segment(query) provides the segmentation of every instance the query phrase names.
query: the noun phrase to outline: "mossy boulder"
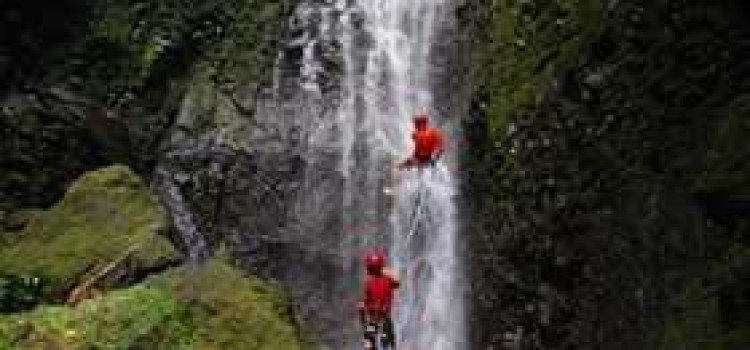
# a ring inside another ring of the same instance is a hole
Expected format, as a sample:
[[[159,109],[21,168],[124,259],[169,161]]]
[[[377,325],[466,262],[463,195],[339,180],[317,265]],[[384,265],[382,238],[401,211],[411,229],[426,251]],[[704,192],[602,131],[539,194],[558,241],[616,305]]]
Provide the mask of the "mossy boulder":
[[[44,296],[60,299],[87,274],[93,273],[120,258],[127,262],[126,276],[136,271],[146,271],[178,261],[180,257],[177,251],[161,233],[166,229],[168,222],[164,211],[139,178],[127,166],[115,165],[103,169],[87,173],[71,185],[63,199],[51,208],[27,223],[23,230],[6,237],[0,249],[0,270],[5,274],[37,277],[45,282]]]
[[[0,349],[9,350],[34,348],[77,349],[189,349],[296,350],[305,348],[293,323],[285,296],[277,287],[244,275],[220,259],[214,259],[201,266],[182,266],[154,276],[140,285],[86,301],[74,308],[57,306],[40,308],[24,314],[0,317]]]

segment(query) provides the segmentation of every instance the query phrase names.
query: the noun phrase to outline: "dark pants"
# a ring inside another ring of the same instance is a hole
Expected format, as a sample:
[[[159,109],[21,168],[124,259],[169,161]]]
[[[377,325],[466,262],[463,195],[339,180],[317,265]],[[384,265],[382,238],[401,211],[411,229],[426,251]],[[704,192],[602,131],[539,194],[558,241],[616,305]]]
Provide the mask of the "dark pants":
[[[392,320],[390,316],[374,316],[362,315],[362,322],[364,330],[364,336],[365,340],[368,345],[366,349],[373,350],[377,349],[376,344],[378,340],[378,334],[382,332],[384,344],[388,350],[395,350],[395,335]]]
[[[412,156],[406,160],[401,164],[401,168],[423,167],[430,166],[434,164],[434,161],[432,157],[425,157],[427,158],[420,157],[416,157]]]

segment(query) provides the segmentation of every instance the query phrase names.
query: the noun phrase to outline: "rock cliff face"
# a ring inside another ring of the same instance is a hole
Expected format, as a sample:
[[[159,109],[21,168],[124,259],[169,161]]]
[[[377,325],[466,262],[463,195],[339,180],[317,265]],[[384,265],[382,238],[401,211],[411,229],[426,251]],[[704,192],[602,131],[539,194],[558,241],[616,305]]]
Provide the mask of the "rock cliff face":
[[[300,157],[294,143],[296,123],[292,118],[276,118],[276,114],[260,112],[259,101],[268,99],[277,62],[282,72],[298,72],[299,56],[282,45],[293,33],[288,27],[294,3],[290,1],[138,1],[62,2],[51,7],[33,2],[12,2],[2,16],[10,18],[1,32],[18,32],[20,36],[0,42],[0,72],[11,77],[3,82],[0,113],[0,165],[0,231],[20,229],[28,221],[27,208],[44,208],[58,201],[70,183],[85,171],[116,162],[127,164],[148,180],[173,218],[169,236],[191,258],[201,260],[220,248],[236,258],[234,262],[263,275],[290,281],[283,271],[290,260],[299,262],[299,252],[305,244],[292,245],[276,236],[274,230],[282,227],[300,167]],[[45,10],[67,10],[65,18],[54,17]],[[323,290],[312,285],[294,292]],[[288,52],[283,61],[277,61],[279,52]],[[314,274],[303,274],[311,279],[325,280]]]
[[[57,201],[71,182],[83,172],[115,162],[127,164],[148,180],[172,217],[169,236],[191,259],[201,260],[218,250],[226,251],[240,265],[256,273],[284,281],[297,299],[297,316],[308,319],[330,308],[336,295],[326,285],[339,257],[328,242],[309,236],[290,236],[288,232],[299,232],[293,208],[303,170],[314,171],[301,154],[307,150],[300,144],[302,125],[311,121],[299,119],[298,83],[303,47],[292,42],[317,25],[293,18],[294,1],[165,1],[139,0],[127,2],[112,1],[58,4],[69,11],[70,22],[36,11],[31,3],[11,3],[9,28],[23,34],[2,44],[2,57],[20,68],[3,84],[0,157],[4,171],[0,175],[0,230],[22,226],[28,208],[46,207]],[[335,338],[338,329],[318,319],[314,323]],[[46,30],[37,30],[31,23],[57,30],[59,35],[48,35]],[[334,48],[328,48],[329,63],[335,75]],[[332,323],[343,322],[332,312],[328,317]],[[329,174],[336,170],[320,168]]]
[[[177,123],[188,90],[202,91],[205,99],[217,95],[239,104],[229,106],[242,111],[251,110],[255,95],[236,97],[255,86],[270,82],[272,65],[291,8],[289,2],[155,1],[144,0],[127,2],[112,1],[92,2],[63,1],[53,5],[30,2],[11,1],[3,12],[3,33],[18,33],[0,41],[0,70],[6,76],[1,87],[0,121],[3,173],[0,177],[0,211],[3,218],[17,207],[45,206],[59,198],[67,184],[82,172],[113,162],[123,162],[132,166],[141,174],[150,175],[177,134],[191,131],[221,128],[200,118],[188,121],[191,125]],[[246,113],[237,113],[239,120]]]
[[[746,271],[749,177],[747,161],[750,147],[738,140],[748,133],[747,99],[749,48],[745,40],[750,28],[740,17],[747,5],[738,1],[675,1],[599,2],[497,1],[466,4],[461,18],[475,31],[476,90],[466,127],[470,147],[466,159],[467,178],[466,191],[471,204],[472,270],[476,338],[483,347],[535,349],[575,349],[698,348],[703,344],[733,350],[748,342],[745,323],[731,309],[747,302],[736,294],[748,288],[741,280]]]

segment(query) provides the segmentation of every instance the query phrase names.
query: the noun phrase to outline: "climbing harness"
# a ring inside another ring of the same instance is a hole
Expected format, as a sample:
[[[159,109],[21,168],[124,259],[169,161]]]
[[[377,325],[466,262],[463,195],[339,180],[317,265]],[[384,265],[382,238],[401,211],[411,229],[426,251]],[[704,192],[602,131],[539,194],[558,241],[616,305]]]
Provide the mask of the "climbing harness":
[[[365,342],[364,346],[365,350],[393,350],[392,341],[386,331],[386,319],[381,319],[376,321],[369,320],[364,326],[365,328]]]

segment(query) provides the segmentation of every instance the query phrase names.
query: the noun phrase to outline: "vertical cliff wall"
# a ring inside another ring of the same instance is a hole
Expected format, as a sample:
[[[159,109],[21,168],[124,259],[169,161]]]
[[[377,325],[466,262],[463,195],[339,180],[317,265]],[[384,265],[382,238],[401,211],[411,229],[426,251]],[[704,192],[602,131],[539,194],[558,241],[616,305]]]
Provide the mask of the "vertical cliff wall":
[[[598,2],[497,1],[466,5],[463,18],[475,32],[475,93],[466,127],[469,139],[467,197],[472,198],[472,239],[474,323],[480,345],[529,349],[615,349],[695,347],[699,344],[716,344],[717,348],[736,348],[748,340],[733,308],[746,302],[736,294],[748,287],[739,281],[745,273],[749,178],[746,162],[750,149],[742,139],[748,133],[747,96],[748,26],[739,15],[748,8],[739,1],[674,1]]]

